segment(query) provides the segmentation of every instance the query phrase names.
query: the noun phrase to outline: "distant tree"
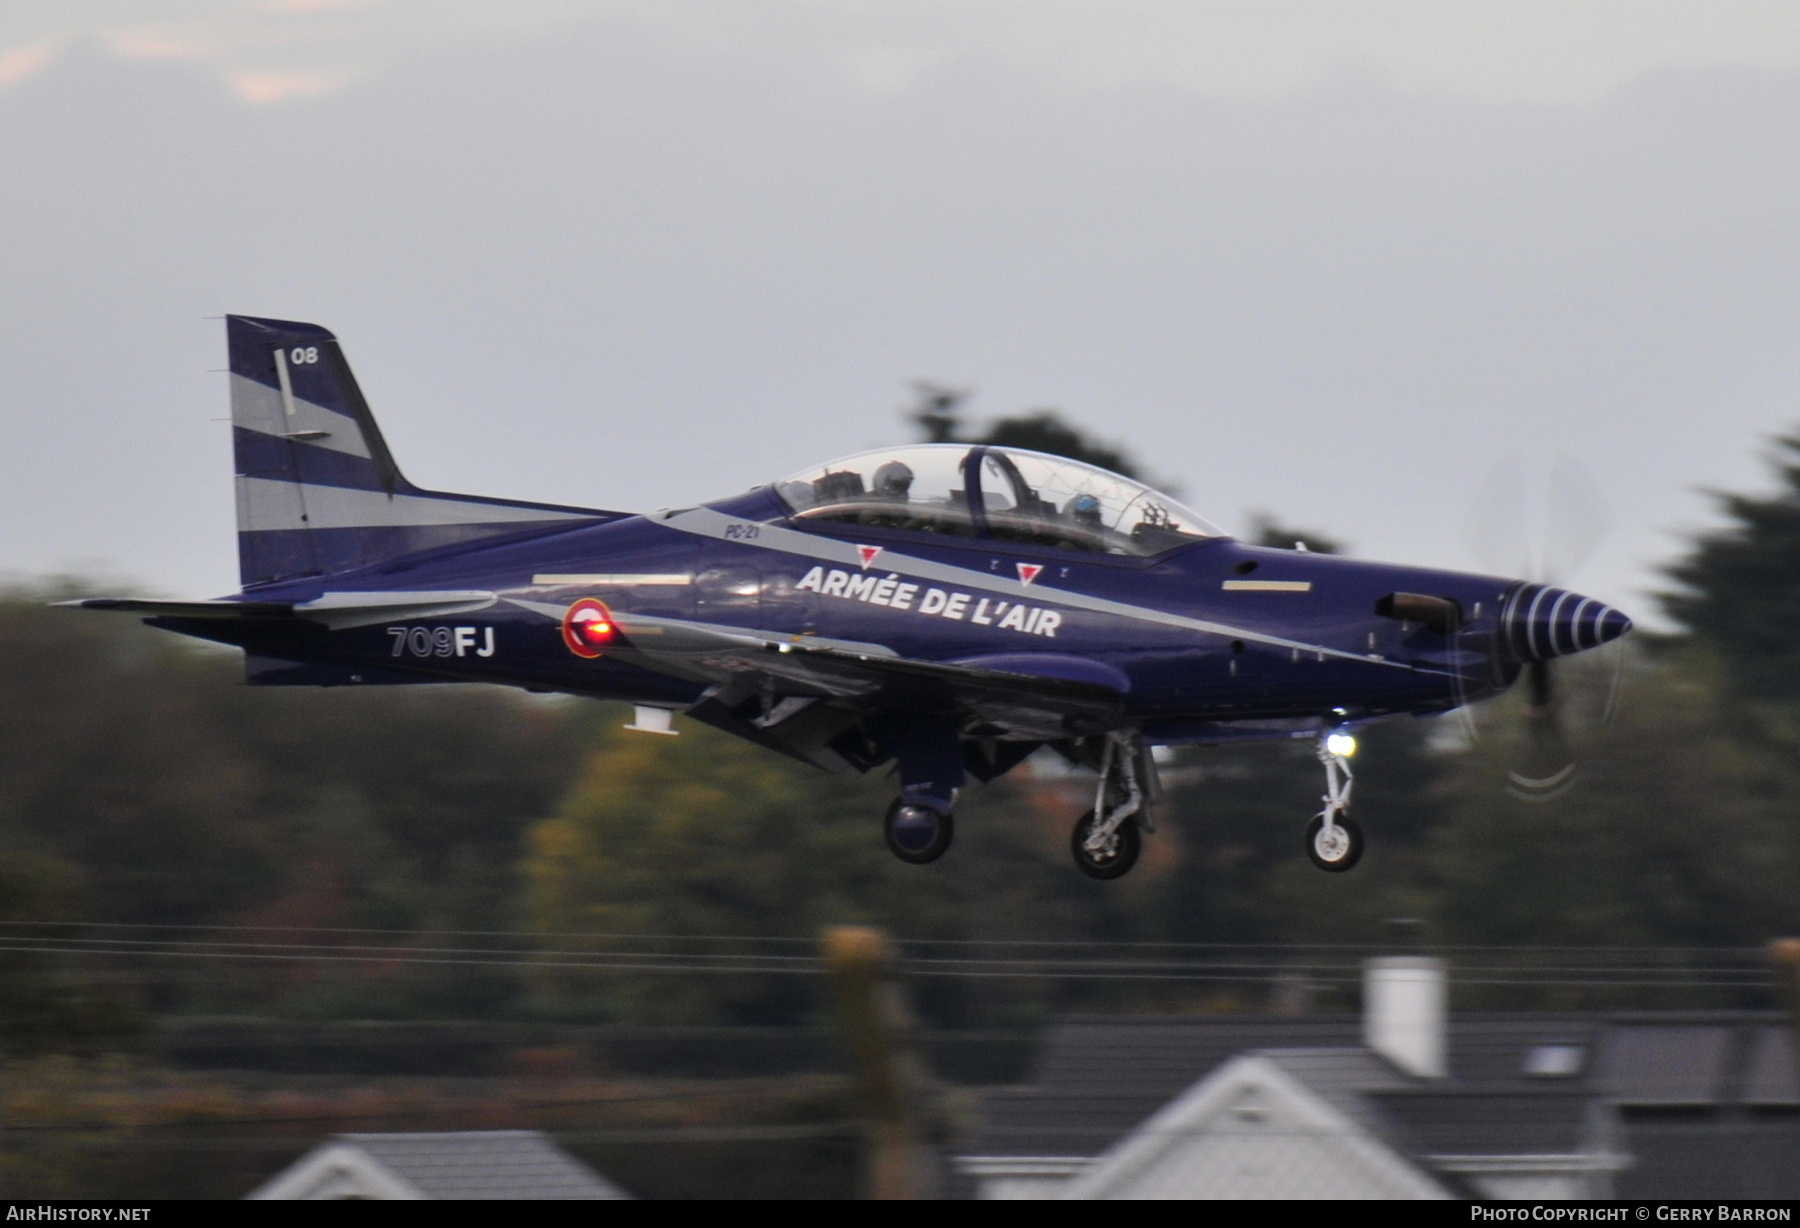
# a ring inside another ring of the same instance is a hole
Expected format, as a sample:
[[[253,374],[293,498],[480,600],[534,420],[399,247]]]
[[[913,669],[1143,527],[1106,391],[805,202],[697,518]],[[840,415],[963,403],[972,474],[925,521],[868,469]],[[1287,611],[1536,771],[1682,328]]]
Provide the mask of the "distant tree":
[[[1668,647],[1637,670],[1615,723],[1579,731],[1574,743],[1581,774],[1574,788],[1548,804],[1525,804],[1507,793],[1504,773],[1514,764],[1516,737],[1502,720],[1487,720],[1488,736],[1455,764],[1456,780],[1431,841],[1427,906],[1447,940],[1491,945],[1658,945],[1680,948],[1755,946],[1800,926],[1800,816],[1800,777],[1787,754],[1739,734],[1718,660],[1703,644]],[[1597,699],[1607,685],[1603,662],[1588,664],[1585,679],[1571,669],[1563,684]],[[1511,695],[1498,705],[1503,709],[1520,701]]]
[[[1051,409],[1034,410],[992,419],[983,430],[970,435],[961,411],[972,393],[920,380],[912,385],[918,401],[907,415],[929,443],[962,442],[1016,447],[1075,459],[1131,477],[1141,477],[1137,464],[1121,448],[1101,442],[1066,420],[1059,411]]]
[[[983,941],[1154,937],[1154,872],[1126,884],[1100,884],[1081,877],[1068,862],[1068,831],[1093,786],[1085,781],[1068,796],[1035,793],[1030,777],[971,788],[959,804],[956,845],[943,860],[927,867],[905,865],[887,853],[878,818],[894,791],[888,779],[826,775],[703,727],[685,726],[679,739],[618,734],[605,737],[556,815],[533,829],[525,870],[530,927],[559,934],[658,934],[681,940],[660,949],[728,955],[810,955],[814,937],[828,924],[874,923],[907,940]],[[550,966],[539,980],[547,997],[565,1009],[640,1022],[790,1023],[820,1009],[818,987],[804,978],[769,974],[615,976],[587,981]],[[1014,1021],[1058,1003],[1055,988],[1025,979],[921,979],[922,1009],[937,1023]],[[1122,986],[1101,984],[1098,1000],[1119,1000]],[[940,954],[967,957],[981,951],[961,945]]]
[[[1022,414],[1001,417],[992,421],[978,442],[1032,450],[1076,459],[1128,476],[1139,476],[1138,466],[1121,449],[1099,442],[1080,429],[1070,424],[1055,410],[1040,410]]]
[[[1306,550],[1316,553],[1338,554],[1344,552],[1344,546],[1338,540],[1318,532],[1298,529],[1284,524],[1268,513],[1260,512],[1251,515],[1249,530],[1243,539],[1251,544],[1269,548],[1296,549],[1303,543]]]
[[[0,1056],[11,1057],[52,1052],[109,1050],[134,1046],[142,1029],[142,1019],[127,999],[93,985],[82,962],[60,964],[43,950],[0,949]],[[0,852],[0,924],[0,931],[26,949],[77,934],[54,923],[71,917],[76,875],[74,868],[56,858],[13,841]]]
[[[961,407],[971,394],[968,390],[957,389],[927,381],[914,381],[911,386],[915,394],[915,403],[906,415],[920,430],[926,441],[932,443],[957,442],[962,425],[960,417]]]
[[[1667,570],[1681,588],[1663,597],[1666,612],[1716,651],[1727,666],[1732,687],[1752,699],[1800,706],[1800,584],[1800,433],[1778,439],[1772,462],[1781,483],[1773,495],[1719,493],[1715,497],[1730,521],[1726,528],[1700,535],[1687,556]]]
[[[0,877],[0,915],[11,919],[129,923],[496,930],[513,926],[523,832],[556,805],[585,750],[581,706],[477,687],[302,690],[246,688],[238,653],[190,644],[128,618],[44,608],[48,592],[16,592],[0,604],[0,760],[0,858],[13,869]],[[150,1004],[173,1009],[309,1009],[344,1014],[499,1010],[519,982],[431,965],[374,970],[365,965],[235,964],[190,978],[163,964]],[[61,877],[55,891],[37,889],[36,866]]]

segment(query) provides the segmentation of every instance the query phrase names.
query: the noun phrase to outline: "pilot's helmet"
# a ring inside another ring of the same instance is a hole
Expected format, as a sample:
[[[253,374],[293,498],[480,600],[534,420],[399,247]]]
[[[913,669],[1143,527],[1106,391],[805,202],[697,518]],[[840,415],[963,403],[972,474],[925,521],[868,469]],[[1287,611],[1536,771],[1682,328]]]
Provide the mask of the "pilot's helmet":
[[[1095,495],[1081,492],[1071,499],[1068,508],[1071,517],[1079,523],[1098,527],[1101,520],[1101,503]]]
[[[909,466],[897,460],[889,460],[875,470],[872,481],[873,491],[877,496],[903,500],[908,497],[914,475]]]

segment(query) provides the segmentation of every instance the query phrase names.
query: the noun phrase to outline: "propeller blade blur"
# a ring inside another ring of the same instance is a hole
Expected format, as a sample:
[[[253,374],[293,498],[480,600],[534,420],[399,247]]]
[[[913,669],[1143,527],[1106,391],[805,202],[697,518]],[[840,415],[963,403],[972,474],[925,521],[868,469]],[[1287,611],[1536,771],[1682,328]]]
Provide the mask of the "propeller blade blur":
[[[1576,780],[1576,767],[1567,744],[1561,708],[1561,692],[1556,685],[1551,660],[1538,660],[1528,664],[1525,671],[1526,704],[1524,726],[1524,750],[1518,767],[1508,773],[1508,792],[1520,800],[1533,803],[1549,801],[1568,789]]]
[[[1600,485],[1586,466],[1566,456],[1558,456],[1551,471],[1547,495],[1541,548],[1538,555],[1544,574],[1538,578],[1550,583],[1567,583],[1592,556],[1613,527],[1613,519]]]

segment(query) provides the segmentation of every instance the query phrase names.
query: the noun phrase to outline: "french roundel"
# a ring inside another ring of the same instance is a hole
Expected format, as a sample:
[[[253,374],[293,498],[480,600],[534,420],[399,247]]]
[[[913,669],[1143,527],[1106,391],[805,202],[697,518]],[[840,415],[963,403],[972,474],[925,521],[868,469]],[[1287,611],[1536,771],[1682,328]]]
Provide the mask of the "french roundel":
[[[617,627],[606,605],[595,598],[582,598],[569,607],[562,622],[562,634],[566,646],[577,656],[590,659],[599,657],[618,637]]]

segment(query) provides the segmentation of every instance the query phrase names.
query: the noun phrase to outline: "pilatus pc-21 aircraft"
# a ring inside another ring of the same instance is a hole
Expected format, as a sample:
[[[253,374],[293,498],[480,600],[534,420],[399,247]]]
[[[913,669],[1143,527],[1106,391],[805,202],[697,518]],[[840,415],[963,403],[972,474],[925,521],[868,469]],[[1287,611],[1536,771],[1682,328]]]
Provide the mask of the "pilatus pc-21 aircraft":
[[[1067,459],[995,445],[905,445],[845,457],[712,503],[639,514],[419,490],[400,474],[333,334],[312,324],[227,316],[242,592],[214,600],[89,599],[72,605],[143,614],[152,626],[244,648],[252,685],[383,685],[467,680],[624,701],[636,705],[635,729],[667,734],[677,712],[822,769],[895,767],[899,793],[884,816],[888,847],[906,862],[931,863],[951,845],[955,799],[969,778],[993,780],[1045,745],[1099,774],[1094,807],[1073,822],[1072,855],[1085,874],[1114,879],[1133,866],[1159,794],[1154,747],[1270,738],[1315,740],[1327,778],[1323,807],[1306,829],[1305,848],[1319,868],[1341,872],[1359,861],[1364,836],[1348,815],[1354,728],[1384,716],[1438,714],[1506,689],[1525,672],[1540,706],[1549,694],[1548,661],[1615,640],[1631,622],[1603,603],[1538,583],[1243,545],[1169,497],[1116,474]]]

